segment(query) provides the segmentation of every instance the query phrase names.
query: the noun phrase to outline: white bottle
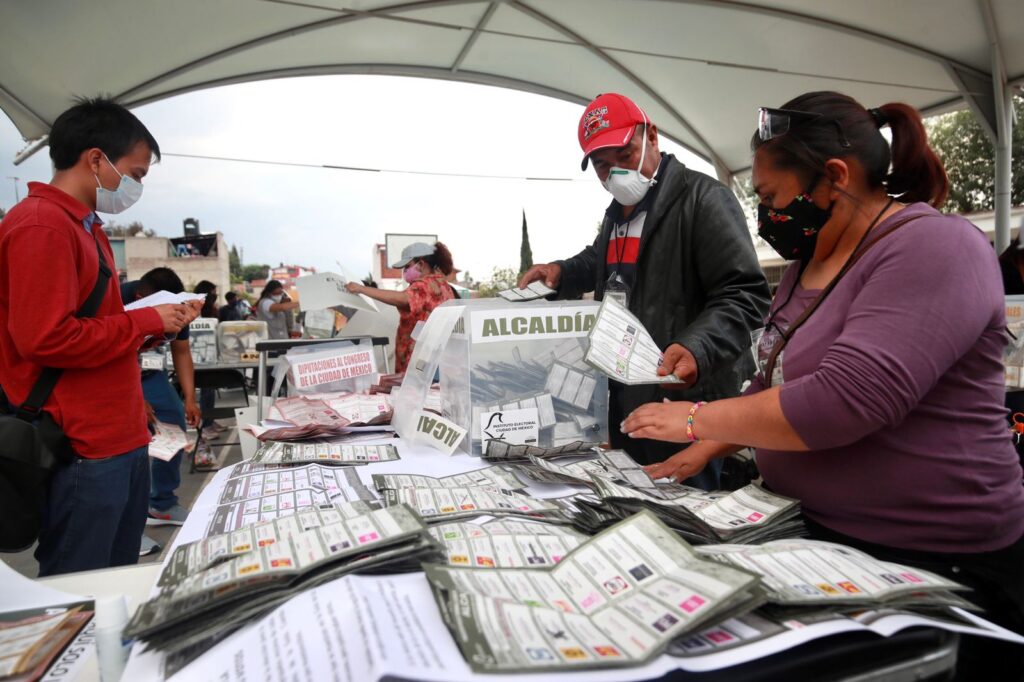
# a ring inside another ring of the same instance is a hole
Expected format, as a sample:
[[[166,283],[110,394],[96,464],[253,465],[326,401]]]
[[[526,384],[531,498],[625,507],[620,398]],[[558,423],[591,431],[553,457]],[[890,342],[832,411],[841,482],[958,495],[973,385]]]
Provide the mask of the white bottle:
[[[96,614],[95,619],[95,639],[101,682],[117,682],[121,679],[130,651],[131,647],[126,645],[122,638],[122,633],[128,621],[127,605],[124,595],[110,595],[95,599]]]

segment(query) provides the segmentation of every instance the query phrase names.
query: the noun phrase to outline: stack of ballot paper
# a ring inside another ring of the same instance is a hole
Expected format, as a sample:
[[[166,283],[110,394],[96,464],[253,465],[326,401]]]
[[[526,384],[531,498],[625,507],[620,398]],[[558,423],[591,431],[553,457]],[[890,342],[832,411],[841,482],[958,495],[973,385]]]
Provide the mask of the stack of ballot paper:
[[[369,445],[349,444],[330,439],[290,443],[274,441],[265,441],[260,444],[250,461],[254,463],[290,465],[316,463],[334,465],[362,465],[371,463],[392,461],[400,459],[397,449],[392,445]]]
[[[499,518],[481,524],[465,522],[451,522],[431,526],[430,532],[442,547],[449,565],[485,568],[547,567],[556,564],[573,549],[586,540],[586,535],[567,527],[515,518]]]
[[[438,549],[420,518],[404,505],[372,510],[364,502],[307,510],[178,547],[158,582],[160,593],[140,606],[126,627],[124,637],[141,639],[147,646],[178,655],[191,655],[212,645],[235,630],[302,591],[352,572],[417,570],[420,561],[439,558]]]
[[[487,442],[483,457],[489,461],[500,462],[515,462],[522,463],[532,457],[543,458],[549,458],[567,456],[593,456],[593,451],[599,444],[595,442],[574,441],[555,447],[543,447],[525,444],[516,444],[501,440],[491,440]]]
[[[923,608],[930,606],[955,606],[972,608],[970,604],[952,593],[969,589],[960,584],[925,570],[878,560],[861,551],[839,544],[803,539],[772,541],[758,546],[728,544],[703,546],[697,550],[702,556],[759,574],[762,578],[766,597],[771,603],[784,606],[842,606],[846,607],[887,606]]]
[[[746,613],[764,602],[759,589],[760,578],[751,571],[706,560],[649,512],[642,512],[590,538],[550,568],[497,568],[486,570],[427,564],[424,568],[443,618],[470,667],[477,672],[526,672],[640,665],[667,648],[672,640],[727,618]]]
[[[595,447],[586,454],[553,458],[545,458],[528,453],[525,461],[513,461],[508,464],[531,481],[543,483],[561,483],[586,486],[596,488],[594,475],[603,476],[625,486],[645,490],[655,490],[660,487],[646,474],[642,467],[623,450],[605,450]]]
[[[489,467],[479,470],[441,478],[418,475],[373,475],[374,486],[380,491],[384,506],[407,505],[417,512],[427,523],[437,523],[484,515],[519,515],[559,523],[570,523],[572,511],[556,500],[539,499],[519,492],[525,485],[511,473],[500,467]]]
[[[803,535],[805,531],[798,501],[769,492],[754,483],[732,492],[709,492],[677,484],[647,488],[625,485],[600,474],[592,474],[596,492],[600,496],[603,509],[623,518],[642,509],[650,510],[683,537],[692,542],[701,544],[728,542],[739,544],[750,544]]]
[[[248,428],[258,439],[265,441],[292,441],[346,435],[358,427],[383,427],[391,422],[392,413],[389,407],[382,411],[380,401],[372,396],[363,396],[353,399],[353,393],[329,398],[296,396],[278,399],[268,413],[268,419],[259,425],[253,425]],[[336,407],[340,407],[349,416],[344,416]],[[359,417],[359,422],[348,417]]]
[[[361,501],[377,503],[380,496],[364,485],[355,469],[351,467],[339,467],[310,464],[296,466],[255,463],[250,461],[236,464],[228,468],[225,480],[210,518],[206,533],[215,534],[227,532],[263,521],[271,521],[283,515],[293,514],[300,510],[326,504]]]

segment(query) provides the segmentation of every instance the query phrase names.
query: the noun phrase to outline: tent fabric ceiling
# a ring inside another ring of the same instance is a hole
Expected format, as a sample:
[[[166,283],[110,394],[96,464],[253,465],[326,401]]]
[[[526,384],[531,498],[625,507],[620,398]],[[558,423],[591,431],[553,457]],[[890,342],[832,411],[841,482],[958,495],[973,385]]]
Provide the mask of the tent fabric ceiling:
[[[26,140],[42,137],[75,95],[109,93],[131,107],[193,90],[262,79],[315,74],[387,74],[450,79],[515,88],[584,103],[600,92],[617,91],[635,98],[664,133],[715,164],[721,174],[737,172],[750,165],[748,144],[757,105],[779,105],[796,94],[815,89],[840,89],[869,106],[900,99],[929,112],[962,105],[964,94],[991,92],[993,38],[997,41],[1009,83],[1024,83],[1024,2],[1013,0],[463,0],[108,0],[72,1],[7,0],[0,4],[0,105]],[[991,9],[996,36],[986,29],[985,12]]]

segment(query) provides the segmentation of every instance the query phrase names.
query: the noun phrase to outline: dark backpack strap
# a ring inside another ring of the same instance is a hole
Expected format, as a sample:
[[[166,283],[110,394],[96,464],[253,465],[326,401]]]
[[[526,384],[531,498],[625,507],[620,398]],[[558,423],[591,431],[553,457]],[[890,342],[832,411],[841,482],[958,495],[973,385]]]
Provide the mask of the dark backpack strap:
[[[62,374],[63,369],[48,367],[43,369],[27,398],[17,411],[17,417],[30,422],[35,420],[38,416]],[[112,272],[107,262],[100,246],[99,240],[95,239],[99,261],[99,265],[97,279],[93,288],[86,300],[75,314],[78,319],[95,316],[105,294]],[[93,229],[98,228],[94,224]]]

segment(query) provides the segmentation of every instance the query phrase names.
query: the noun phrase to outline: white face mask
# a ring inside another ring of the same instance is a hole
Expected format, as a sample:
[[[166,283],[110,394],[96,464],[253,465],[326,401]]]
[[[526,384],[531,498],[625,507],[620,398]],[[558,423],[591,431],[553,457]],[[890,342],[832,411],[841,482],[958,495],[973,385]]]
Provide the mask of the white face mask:
[[[96,200],[96,210],[103,213],[116,214],[122,212],[137,202],[143,193],[143,185],[126,175],[119,173],[104,153],[104,157],[109,165],[120,175],[120,182],[116,190],[108,190],[102,187],[98,177],[94,174],[97,181]]]
[[[653,179],[644,177],[640,171],[643,167],[646,150],[646,125],[643,136],[641,157],[637,169],[625,169],[613,166],[602,184],[607,191],[623,206],[633,206],[640,202],[653,184]]]
[[[279,303],[281,302],[283,298],[283,294],[278,294],[270,296],[271,300],[275,302],[275,303]]]

